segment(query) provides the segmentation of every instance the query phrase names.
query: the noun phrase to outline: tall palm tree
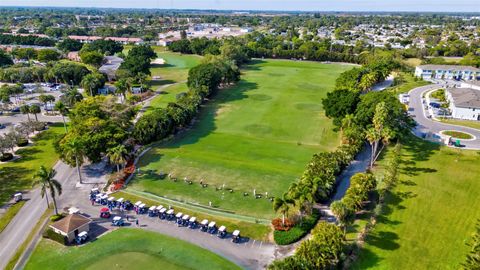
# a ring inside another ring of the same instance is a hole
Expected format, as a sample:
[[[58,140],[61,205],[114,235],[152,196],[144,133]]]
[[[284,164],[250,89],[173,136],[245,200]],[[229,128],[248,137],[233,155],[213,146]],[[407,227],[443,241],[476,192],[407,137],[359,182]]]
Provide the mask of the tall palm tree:
[[[83,143],[79,140],[75,138],[66,143],[65,151],[64,154],[66,159],[69,160],[74,160],[78,175],[80,184],[82,184],[82,178],[80,168],[81,166],[84,162],[84,148]]]
[[[116,86],[115,92],[116,94],[120,94],[123,98],[123,102],[125,102],[126,98],[126,93],[129,89],[129,85],[127,79],[121,78],[123,79],[119,79],[115,84],[115,88]]]
[[[49,204],[47,190],[49,190],[54,206],[55,213],[58,215],[58,211],[55,197],[62,194],[62,186],[58,181],[54,179],[56,172],[54,169],[47,169],[42,165],[34,176],[34,181],[35,179],[34,185],[39,184],[41,185],[41,193],[42,199],[45,195],[47,203],[47,207]]]
[[[373,167],[373,165],[376,153],[378,142],[381,138],[380,135],[375,128],[371,128],[367,130],[365,135],[371,146],[371,154],[370,167]]]
[[[121,171],[120,170],[120,164],[127,162],[125,157],[128,152],[124,145],[121,144],[117,146],[109,149],[107,151],[107,156],[111,163],[116,165],[117,167],[117,172]]]
[[[281,198],[275,198],[273,204],[273,208],[275,212],[280,212],[282,215],[282,224],[284,227],[285,223],[285,218],[294,202],[293,201],[288,195],[286,192]]]
[[[65,119],[65,115],[67,115],[69,111],[65,104],[61,101],[58,101],[55,105],[54,109],[59,112],[62,116],[62,118],[64,125],[65,133],[69,132],[68,131],[68,130]]]

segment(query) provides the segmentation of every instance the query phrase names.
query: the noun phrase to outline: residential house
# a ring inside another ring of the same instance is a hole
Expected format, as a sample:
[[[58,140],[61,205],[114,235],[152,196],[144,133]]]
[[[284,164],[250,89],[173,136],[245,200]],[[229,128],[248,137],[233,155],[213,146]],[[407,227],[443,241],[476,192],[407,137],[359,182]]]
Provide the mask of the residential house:
[[[467,80],[465,81],[480,80],[480,69],[478,68],[468,66],[446,65],[421,65],[416,67],[415,72],[415,76],[424,79],[437,79],[460,80]]]

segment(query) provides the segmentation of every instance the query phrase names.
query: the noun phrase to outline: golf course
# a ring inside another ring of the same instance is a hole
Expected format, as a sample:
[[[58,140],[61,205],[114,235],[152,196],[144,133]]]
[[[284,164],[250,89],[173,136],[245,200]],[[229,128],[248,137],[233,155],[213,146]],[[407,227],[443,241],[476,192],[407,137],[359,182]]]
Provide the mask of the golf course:
[[[480,156],[477,151],[454,149],[427,142],[413,137],[404,146],[402,150],[402,157],[400,181],[397,187],[386,198],[386,204],[381,215],[377,219],[376,227],[366,238],[364,247],[361,251],[358,260],[352,269],[459,269],[469,249],[467,245],[470,241],[477,218],[480,214],[480,182],[478,181]],[[386,157],[380,162],[377,171],[380,175],[390,155],[387,153]]]
[[[174,238],[148,231],[136,229],[120,229],[107,234],[96,240],[83,246],[66,247],[50,240],[42,239],[32,255],[25,269],[140,269],[160,269],[164,270],[197,269],[240,269],[239,267],[220,256],[199,247]]]
[[[321,103],[322,98],[333,89],[335,80],[341,72],[350,69],[351,65],[331,64],[322,64],[315,62],[279,60],[256,60],[242,70],[242,80],[235,86],[220,90],[213,99],[204,105],[194,125],[189,129],[178,134],[171,140],[154,144],[152,149],[139,160],[139,166],[141,173],[130,183],[129,188],[175,200],[213,208],[233,213],[261,218],[271,218],[275,215],[269,197],[283,195],[291,182],[300,176],[313,153],[334,149],[339,143],[339,134],[335,133],[330,120],[325,117]],[[179,181],[173,181],[159,176],[169,173]],[[177,69],[175,77],[180,77]]]

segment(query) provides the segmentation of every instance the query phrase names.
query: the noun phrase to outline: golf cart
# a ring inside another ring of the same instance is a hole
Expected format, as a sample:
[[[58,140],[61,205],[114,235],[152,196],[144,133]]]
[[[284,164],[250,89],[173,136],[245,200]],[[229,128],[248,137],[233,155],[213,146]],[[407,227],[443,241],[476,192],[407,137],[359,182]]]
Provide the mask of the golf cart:
[[[90,192],[90,199],[93,200],[97,197],[95,196],[100,193],[99,189],[97,188],[92,188]]]
[[[188,227],[192,229],[194,229],[196,226],[196,217],[191,217],[188,222]]]
[[[226,231],[226,227],[222,225],[218,230],[217,236],[220,238],[224,238],[225,237],[227,232]]]
[[[101,204],[101,199],[103,195],[99,193],[95,195],[95,202],[99,204]]]
[[[123,226],[124,224],[124,220],[119,216],[115,216],[112,221],[112,225],[115,226]]]
[[[175,217],[176,217],[176,223],[180,226],[182,222],[182,218],[183,214],[184,213],[181,212],[177,213]]]
[[[115,199],[114,197],[110,197],[107,199],[107,203],[108,207],[113,207],[111,208],[115,207]]]
[[[235,230],[232,234],[232,242],[237,243],[239,242],[241,237],[240,236],[240,232],[239,230]]]
[[[208,225],[208,233],[213,234],[215,234],[217,230],[216,223],[217,222],[211,221]]]
[[[205,219],[200,223],[201,227],[201,231],[206,232],[208,228],[208,225],[209,221]]]
[[[119,198],[118,200],[117,198],[116,205],[115,206],[119,208],[121,208],[123,206],[124,198]]]
[[[139,211],[139,206],[143,203],[141,201],[137,201],[134,205],[134,209],[136,213],[137,212]]]
[[[166,213],[167,217],[167,220],[172,220],[175,216],[174,211],[173,209],[169,209]]]
[[[188,226],[189,222],[188,224],[190,216],[189,215],[185,215],[182,217],[181,224],[183,226]]]
[[[148,215],[149,217],[153,217],[157,215],[158,211],[157,212],[157,207],[155,206],[151,206],[148,211]]]
[[[109,209],[105,207],[101,209],[100,212],[100,218],[110,218],[111,214]]]
[[[126,200],[123,204],[123,209],[126,210],[131,210],[133,208],[133,204],[128,200]]]
[[[108,198],[108,196],[109,195],[106,194],[102,195],[100,199],[101,199],[100,203],[103,205],[107,205],[108,201],[107,202]]]
[[[80,232],[76,237],[75,240],[78,245],[85,243],[88,237],[88,233],[85,231]]]
[[[17,193],[15,194],[14,195],[14,199],[16,203],[20,202],[22,199],[22,193]]]
[[[167,209],[165,208],[161,208],[163,209],[160,209],[158,213],[159,219],[165,219],[166,217],[166,213]]]
[[[143,203],[139,205],[139,209],[138,212],[139,214],[143,214],[147,213],[148,209],[145,203]]]

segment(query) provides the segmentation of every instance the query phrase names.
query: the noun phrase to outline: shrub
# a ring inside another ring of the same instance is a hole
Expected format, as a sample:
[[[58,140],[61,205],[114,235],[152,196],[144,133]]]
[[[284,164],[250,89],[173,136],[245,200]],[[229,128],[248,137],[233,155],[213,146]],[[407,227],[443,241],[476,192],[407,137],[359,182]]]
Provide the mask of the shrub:
[[[13,154],[11,153],[5,153],[0,156],[0,161],[4,162],[7,161],[12,160],[13,158]]]
[[[53,222],[55,222],[65,217],[64,216],[63,214],[57,214],[59,215],[54,215],[50,217],[50,221]]]
[[[16,143],[18,147],[22,147],[27,146],[29,142],[28,139],[23,138],[19,138],[21,139],[18,139]]]
[[[43,234],[43,237],[57,242],[61,244],[66,245],[68,244],[68,239],[64,236],[53,231],[53,229],[49,228],[45,230]]]
[[[320,217],[320,212],[314,211],[312,215],[304,217],[302,222],[298,223],[294,227],[287,231],[274,231],[274,238],[275,242],[279,245],[287,245],[295,242],[299,240],[307,234],[315,225]]]
[[[278,231],[287,231],[289,230],[295,225],[293,221],[292,221],[287,218],[285,218],[285,223],[283,224],[281,218],[277,218],[272,220],[272,225],[273,225],[275,230]]]

